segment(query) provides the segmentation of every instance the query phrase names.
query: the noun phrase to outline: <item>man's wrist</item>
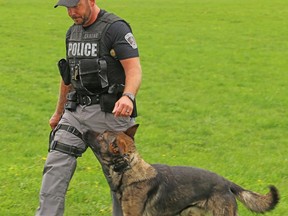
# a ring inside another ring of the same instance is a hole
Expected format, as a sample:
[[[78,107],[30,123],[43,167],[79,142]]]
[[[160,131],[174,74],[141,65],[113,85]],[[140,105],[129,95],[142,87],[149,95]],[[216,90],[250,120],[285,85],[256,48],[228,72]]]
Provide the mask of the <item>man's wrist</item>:
[[[133,103],[135,100],[135,95],[131,93],[125,92],[127,93],[123,93],[122,96],[127,96]]]

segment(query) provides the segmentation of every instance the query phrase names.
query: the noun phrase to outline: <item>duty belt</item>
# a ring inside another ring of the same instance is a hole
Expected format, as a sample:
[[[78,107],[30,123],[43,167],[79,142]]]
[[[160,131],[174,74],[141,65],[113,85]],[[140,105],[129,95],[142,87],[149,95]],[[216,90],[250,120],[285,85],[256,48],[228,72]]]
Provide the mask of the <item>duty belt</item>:
[[[100,102],[100,95],[83,95],[77,94],[77,103],[81,105],[86,105],[88,106],[94,104],[99,104]]]

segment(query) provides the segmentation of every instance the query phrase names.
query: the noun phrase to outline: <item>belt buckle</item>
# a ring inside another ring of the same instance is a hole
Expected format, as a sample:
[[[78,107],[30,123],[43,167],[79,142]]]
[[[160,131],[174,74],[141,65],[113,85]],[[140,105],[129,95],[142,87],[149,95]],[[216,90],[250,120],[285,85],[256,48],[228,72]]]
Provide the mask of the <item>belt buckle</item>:
[[[85,105],[89,106],[90,105],[92,104],[92,100],[91,100],[90,96],[86,95],[85,98]]]

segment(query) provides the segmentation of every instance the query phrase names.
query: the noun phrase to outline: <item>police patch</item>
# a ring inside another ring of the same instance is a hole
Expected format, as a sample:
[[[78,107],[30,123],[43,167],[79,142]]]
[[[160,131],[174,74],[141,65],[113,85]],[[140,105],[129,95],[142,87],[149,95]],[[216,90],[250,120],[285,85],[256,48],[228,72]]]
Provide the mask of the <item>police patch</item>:
[[[68,47],[68,56],[71,57],[85,57],[83,56],[90,57],[97,57],[98,53],[98,45],[97,43],[93,43],[75,42],[69,42]]]
[[[127,33],[125,36],[125,40],[130,44],[133,49],[137,49],[137,46],[136,41],[132,33]]]

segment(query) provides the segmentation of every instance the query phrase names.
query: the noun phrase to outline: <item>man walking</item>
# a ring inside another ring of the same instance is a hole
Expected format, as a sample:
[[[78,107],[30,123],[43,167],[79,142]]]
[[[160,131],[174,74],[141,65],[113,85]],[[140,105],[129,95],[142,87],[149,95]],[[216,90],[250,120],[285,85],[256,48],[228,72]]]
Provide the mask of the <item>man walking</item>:
[[[89,129],[99,132],[107,130],[123,131],[135,124],[134,119],[137,115],[135,98],[141,83],[141,67],[137,45],[129,25],[122,19],[99,8],[94,0],[59,0],[55,7],[60,6],[67,7],[68,14],[74,22],[67,32],[66,37],[66,59],[62,59],[57,63],[62,77],[56,109],[49,122],[52,129],[49,150],[43,173],[42,185],[40,193],[40,205],[36,212],[36,216],[60,216],[64,215],[65,197],[69,183],[76,168],[77,157],[81,156],[87,148],[82,139],[82,132]],[[113,216],[122,216],[122,211],[117,199],[113,198]],[[107,173],[103,170],[108,179]]]

